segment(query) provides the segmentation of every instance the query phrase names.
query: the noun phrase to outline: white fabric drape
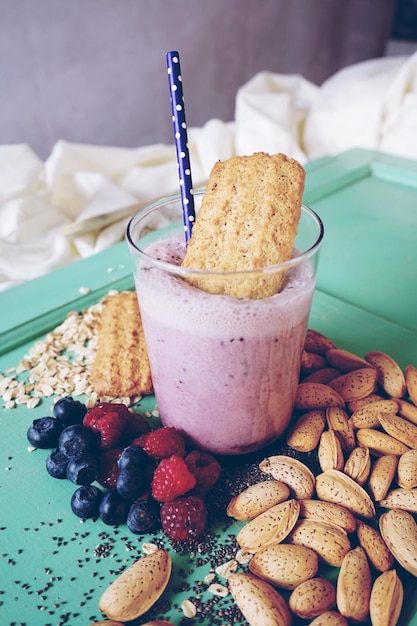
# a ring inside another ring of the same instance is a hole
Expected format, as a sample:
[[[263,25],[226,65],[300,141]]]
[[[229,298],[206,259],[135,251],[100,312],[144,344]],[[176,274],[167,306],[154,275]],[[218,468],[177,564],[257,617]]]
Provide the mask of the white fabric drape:
[[[36,277],[77,258],[89,256],[122,239],[128,218],[139,208],[156,198],[178,192],[177,165],[174,145],[157,144],[134,149],[76,144],[58,140],[46,162],[42,162],[27,145],[0,146],[0,290]],[[332,155],[357,147],[379,150],[401,156],[417,159],[417,53],[407,58],[385,58],[364,62],[341,70],[319,87],[298,75],[285,75],[261,72],[239,89],[236,95],[235,120],[228,122],[211,119],[203,127],[188,129],[194,188],[203,186],[215,161],[239,154],[250,154],[256,151],[284,152],[303,163],[321,156]]]

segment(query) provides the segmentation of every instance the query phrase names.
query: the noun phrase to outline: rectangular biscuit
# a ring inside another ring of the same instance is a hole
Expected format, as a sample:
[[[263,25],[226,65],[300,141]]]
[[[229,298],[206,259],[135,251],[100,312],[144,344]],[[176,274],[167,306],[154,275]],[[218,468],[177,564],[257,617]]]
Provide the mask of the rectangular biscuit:
[[[98,337],[98,345],[90,379],[94,390],[99,396],[124,397],[152,393],[152,383],[150,369],[137,298],[135,292],[121,292],[107,298],[104,302]]]
[[[223,162],[219,161],[213,167],[182,265],[186,267],[219,271],[250,270],[278,264],[291,258],[300,216],[305,177],[305,171],[299,163],[283,154],[268,155],[262,151],[249,156],[233,157]],[[242,277],[201,277],[189,279],[192,284],[211,293],[221,293],[240,298],[265,298],[281,290],[285,277],[284,271],[268,273],[260,272]]]

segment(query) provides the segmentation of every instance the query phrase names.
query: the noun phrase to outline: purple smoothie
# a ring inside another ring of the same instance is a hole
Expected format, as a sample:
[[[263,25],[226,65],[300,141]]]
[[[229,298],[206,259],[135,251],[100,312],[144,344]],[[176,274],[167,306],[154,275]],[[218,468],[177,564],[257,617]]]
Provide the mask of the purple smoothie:
[[[308,259],[288,272],[285,288],[278,294],[262,300],[237,299],[227,296],[209,294],[191,286],[181,278],[156,267],[143,268],[136,273],[136,284],[159,413],[162,423],[185,431],[199,447],[218,454],[241,454],[258,449],[282,435],[290,420],[299,376],[300,362],[315,283],[313,265]],[[185,250],[182,233],[150,245],[145,251],[147,255],[179,266]]]

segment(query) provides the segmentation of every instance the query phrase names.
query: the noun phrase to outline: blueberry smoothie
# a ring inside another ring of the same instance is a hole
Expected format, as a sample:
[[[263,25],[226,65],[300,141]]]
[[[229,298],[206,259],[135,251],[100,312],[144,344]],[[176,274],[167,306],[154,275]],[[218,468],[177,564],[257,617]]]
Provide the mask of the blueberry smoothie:
[[[190,285],[180,276],[167,272],[163,268],[141,261],[135,272],[136,286],[148,350],[157,405],[162,423],[184,430],[199,447],[217,454],[232,455],[246,453],[260,448],[282,435],[290,420],[298,381],[300,364],[315,283],[314,263],[311,258],[290,268],[283,291],[265,299],[239,299],[229,296],[210,294]],[[144,251],[147,256],[179,267],[185,252],[182,232],[148,245]]]

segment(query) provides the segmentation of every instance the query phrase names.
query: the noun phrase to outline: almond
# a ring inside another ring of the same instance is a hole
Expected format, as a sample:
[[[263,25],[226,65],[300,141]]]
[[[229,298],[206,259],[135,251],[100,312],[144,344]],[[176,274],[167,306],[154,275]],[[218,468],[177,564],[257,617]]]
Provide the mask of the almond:
[[[276,480],[265,480],[250,486],[239,494],[232,498],[227,507],[227,515],[236,519],[244,521],[252,519],[277,504],[283,502],[288,499],[290,492],[288,486],[281,482]]]
[[[318,409],[304,413],[296,420],[287,432],[286,443],[296,450],[302,452],[310,452],[316,448],[320,439],[321,433],[323,432],[326,422],[325,410]]]
[[[105,591],[101,597],[99,603],[100,610],[111,619],[118,620],[123,622],[135,619],[143,614],[160,598],[166,587],[170,578],[172,566],[171,559],[167,550],[160,549],[142,557],[122,573]]]
[[[156,619],[158,620],[153,620],[145,623],[141,626],[174,626],[171,622],[164,620],[160,620]],[[103,622],[104,626],[108,626],[109,622]]]
[[[391,570],[383,573],[375,579],[372,587],[370,599],[370,615],[372,626],[396,626],[399,619],[403,603],[404,592],[402,583],[395,570]]]
[[[363,398],[374,392],[377,386],[377,372],[374,368],[368,367],[357,369],[343,374],[329,382],[329,386],[340,395],[345,402],[349,402]]]
[[[113,620],[107,620],[103,621],[95,622],[91,624],[89,625],[91,626],[124,626],[121,622]]]
[[[355,429],[364,428],[374,428],[380,425],[379,417],[382,412],[395,415],[398,409],[398,402],[395,400],[379,400],[365,405],[353,412],[350,418],[351,423]]]
[[[316,476],[316,488],[317,496],[322,500],[335,503],[343,506],[354,514],[364,518],[374,518],[376,513],[374,504],[368,493],[357,483],[350,477],[342,472],[337,470],[328,470]]]
[[[304,546],[310,548],[315,551],[323,562],[334,567],[340,567],[342,561],[344,556],[351,548],[351,544],[346,532],[338,526],[324,522],[320,522],[312,519],[300,519],[295,526],[287,538],[287,543]]]
[[[417,424],[417,406],[403,399],[396,399],[398,406],[398,413],[407,419],[412,423]]]
[[[406,445],[395,438],[387,434],[374,429],[363,428],[356,431],[356,437],[359,445],[369,448],[371,454],[376,456],[385,455],[393,455],[400,456],[409,449]]]
[[[396,473],[398,461],[398,457],[394,455],[383,455],[376,459],[372,465],[367,487],[375,501],[379,501],[383,499],[391,486]]]
[[[399,486],[408,489],[413,489],[417,487],[417,449],[412,449],[399,456],[397,470],[397,482]]]
[[[336,469],[341,470],[344,465],[344,458],[341,443],[334,430],[330,429],[322,433],[318,449],[318,458],[320,466],[323,472],[329,469]]]
[[[349,453],[356,445],[355,433],[349,417],[346,411],[338,407],[331,407],[326,410],[326,416],[328,427],[337,433],[342,445],[342,448]]]
[[[297,459],[292,458],[284,455],[274,455],[264,459],[259,465],[262,472],[269,474],[289,487],[291,493],[298,499],[311,498],[314,493],[315,481],[314,475],[310,469],[303,463]]]
[[[407,489],[401,487],[389,490],[384,499],[379,502],[380,506],[385,508],[396,509],[417,513],[417,487],[412,489]]]
[[[345,403],[342,397],[333,389],[328,385],[320,383],[310,382],[305,382],[298,385],[296,395],[294,409],[302,411],[310,411],[310,410],[326,408],[330,406],[338,406],[342,408],[345,408]]]
[[[348,410],[352,413],[360,408],[376,401],[384,400],[385,398],[381,395],[377,393],[372,393],[363,398],[349,402],[347,406]]]
[[[325,357],[319,354],[303,350],[302,354],[301,363],[300,369],[302,373],[308,373],[316,371],[326,366],[327,362]]]
[[[303,619],[311,619],[316,617],[334,607],[336,603],[336,592],[333,583],[328,579],[317,577],[308,580],[300,584],[291,594],[289,598],[289,606],[292,612],[297,616]]]
[[[334,368],[329,367],[325,367],[311,373],[304,377],[303,381],[304,383],[311,382],[319,383],[327,385],[330,381],[340,375],[341,373],[340,371]]]
[[[331,611],[326,611],[309,623],[310,626],[348,626],[348,621],[338,612],[333,610]]]
[[[369,609],[371,589],[371,574],[366,555],[364,550],[359,546],[346,554],[341,565],[337,582],[336,599],[337,597],[337,607],[341,614],[347,619],[356,622],[362,622],[366,620],[369,613]]]
[[[326,353],[326,358],[329,364],[335,368],[343,372],[347,372],[366,367],[370,367],[367,361],[356,355],[346,350],[340,349],[329,349]]]
[[[348,533],[353,532],[356,528],[356,520],[352,513],[343,506],[330,502],[312,499],[305,499],[300,501],[300,517],[303,518],[327,523],[338,526]]]
[[[228,580],[230,591],[236,604],[239,608],[250,626],[286,626],[290,626],[292,621],[290,612],[284,599],[279,592],[274,589],[270,584],[250,574],[242,573],[235,573],[230,576]]]
[[[327,337],[318,331],[310,328],[307,330],[304,348],[307,351],[323,355],[330,349],[336,348],[336,345]]]
[[[297,500],[291,499],[276,505],[267,510],[248,522],[238,533],[236,539],[240,548],[248,552],[254,553],[267,546],[279,543],[285,539],[294,526],[299,516],[299,512],[300,508]]]
[[[367,352],[364,359],[376,369],[378,376],[378,381],[381,386],[388,395],[395,398],[400,398],[404,396],[407,389],[404,375],[400,367],[392,357],[382,352],[377,351]]]
[[[399,416],[388,413],[381,413],[380,420],[381,425],[384,431],[410,448],[417,448],[417,426],[406,419]]]
[[[404,569],[414,576],[417,576],[417,525],[411,513],[399,509],[395,510],[390,510],[382,514],[379,521],[380,531],[385,542],[395,558]]]
[[[392,567],[394,559],[379,531],[375,528],[359,520],[357,522],[357,535],[360,545],[364,550],[370,562],[377,571],[381,572],[386,571]]]
[[[317,553],[309,548],[299,545],[281,543],[262,549],[256,553],[249,563],[249,570],[255,575],[278,587],[291,590],[301,583],[315,576],[318,570],[318,557]]]
[[[364,447],[356,447],[350,454],[343,469],[344,473],[354,479],[358,484],[363,486],[367,481],[369,477],[371,468],[371,459],[369,449]]]
[[[406,387],[410,398],[415,405],[417,405],[417,368],[413,365],[407,365],[404,372],[405,376]]]

